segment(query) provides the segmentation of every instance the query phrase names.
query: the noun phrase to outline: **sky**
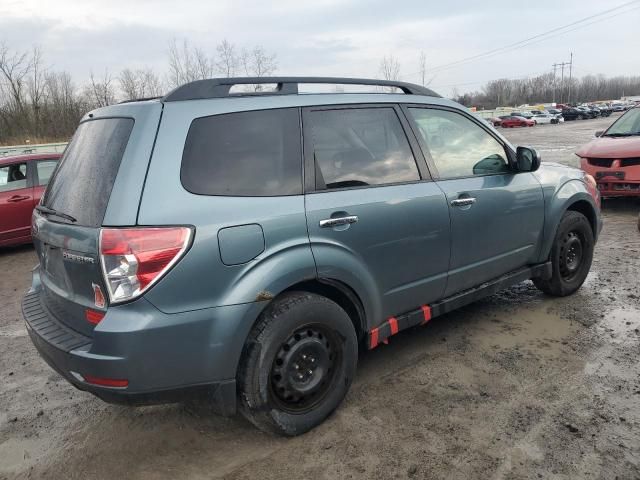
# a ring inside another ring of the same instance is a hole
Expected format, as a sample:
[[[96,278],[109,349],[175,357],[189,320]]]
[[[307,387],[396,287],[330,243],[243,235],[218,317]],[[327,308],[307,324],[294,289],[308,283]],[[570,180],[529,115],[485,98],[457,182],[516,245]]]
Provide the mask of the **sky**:
[[[122,68],[151,67],[160,74],[167,70],[167,53],[170,41],[186,39],[189,43],[213,54],[217,43],[225,39],[241,47],[260,45],[277,55],[278,75],[346,76],[379,78],[381,57],[392,55],[399,61],[401,80],[420,83],[420,51],[426,55],[428,85],[442,95],[477,90],[489,80],[499,78],[522,78],[551,71],[553,63],[568,61],[573,51],[574,76],[603,73],[608,76],[640,74],[640,37],[637,33],[640,16],[640,1],[584,23],[596,22],[560,35],[550,35],[523,47],[450,66],[454,62],[500,48],[626,3],[629,0],[544,0],[509,2],[502,0],[407,0],[280,0],[276,1],[218,0],[0,0],[0,41],[15,50],[26,50],[37,44],[43,50],[46,65],[51,69],[69,71],[78,83],[86,82],[91,71],[99,74],[107,70],[115,77]]]

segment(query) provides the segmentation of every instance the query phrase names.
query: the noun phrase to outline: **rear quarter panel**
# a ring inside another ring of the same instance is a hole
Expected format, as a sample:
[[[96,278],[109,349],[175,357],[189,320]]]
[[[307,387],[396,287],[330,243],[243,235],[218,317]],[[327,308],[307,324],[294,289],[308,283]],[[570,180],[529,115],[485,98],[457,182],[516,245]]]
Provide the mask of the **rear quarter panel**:
[[[199,195],[188,192],[180,182],[180,170],[185,141],[191,122],[195,118],[228,112],[231,105],[234,111],[255,109],[250,99],[236,99],[229,101],[170,102],[165,105],[162,119],[142,198],[138,221],[139,225],[189,225],[195,228],[193,244],[182,260],[156,285],[144,297],[163,312],[173,313],[227,305],[233,305],[268,300],[293,284],[316,277],[316,270],[308,239],[303,195],[271,197],[243,197]],[[245,226],[250,227],[240,231],[239,240],[243,234],[260,232],[256,225],[260,227],[264,236],[264,244],[255,249],[256,256],[242,258],[242,252],[229,251],[230,255],[221,255],[220,238],[227,242],[230,228]],[[245,262],[232,265],[224,264],[223,256],[228,264],[231,258],[239,258]],[[284,107],[280,102],[272,102],[273,107]]]

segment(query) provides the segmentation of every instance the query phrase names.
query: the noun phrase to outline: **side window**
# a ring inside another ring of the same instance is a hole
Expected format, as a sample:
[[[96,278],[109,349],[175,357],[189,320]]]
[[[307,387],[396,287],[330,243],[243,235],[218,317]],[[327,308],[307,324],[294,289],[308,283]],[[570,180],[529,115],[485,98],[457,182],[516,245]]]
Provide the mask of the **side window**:
[[[25,188],[27,187],[27,163],[19,163],[0,167],[0,192],[10,191]]]
[[[324,110],[310,111],[306,118],[309,123],[307,132],[311,135],[311,139],[316,166],[316,189],[320,190],[361,186],[389,184],[420,180],[420,175],[412,152],[395,110],[389,107],[369,108]]]
[[[418,108],[410,108],[409,110],[415,121],[438,171],[440,178],[456,178],[477,175],[499,174],[509,172],[509,165],[504,147],[492,136],[478,125],[462,115],[445,110]]]
[[[199,118],[192,122],[186,139],[181,166],[181,180],[184,187],[192,193],[207,195],[232,196],[274,196],[302,194],[302,158],[299,113],[297,108],[232,113]]]
[[[38,183],[39,186],[45,185],[48,183],[51,176],[57,164],[57,160],[45,160],[43,161],[37,161],[36,166],[37,167]]]

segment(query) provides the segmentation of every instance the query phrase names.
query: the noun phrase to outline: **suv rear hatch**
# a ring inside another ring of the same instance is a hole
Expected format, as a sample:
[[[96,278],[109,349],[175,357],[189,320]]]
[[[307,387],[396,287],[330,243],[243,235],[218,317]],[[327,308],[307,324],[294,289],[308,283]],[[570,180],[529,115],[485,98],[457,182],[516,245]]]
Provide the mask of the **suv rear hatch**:
[[[108,221],[110,225],[121,226],[134,225],[145,175],[160,117],[161,104],[148,102],[145,109],[131,105],[109,107],[85,116],[68,146],[51,180],[40,206],[35,210],[33,219],[34,243],[40,261],[41,303],[59,322],[80,333],[90,337],[102,311],[106,309],[108,298],[100,263],[99,250],[100,227]],[[111,202],[111,197],[124,189],[117,183],[125,183],[129,206],[125,209],[121,198]]]

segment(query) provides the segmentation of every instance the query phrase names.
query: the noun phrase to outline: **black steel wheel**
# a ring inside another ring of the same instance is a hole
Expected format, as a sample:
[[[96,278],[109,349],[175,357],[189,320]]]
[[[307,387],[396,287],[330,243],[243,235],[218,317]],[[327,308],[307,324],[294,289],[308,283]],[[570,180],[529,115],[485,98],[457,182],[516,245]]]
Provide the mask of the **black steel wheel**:
[[[560,249],[560,257],[559,266],[561,275],[565,280],[569,281],[575,277],[579,270],[579,268],[583,259],[583,252],[582,241],[578,232],[574,231],[569,231],[564,237]]]
[[[279,349],[273,362],[270,374],[271,392],[274,400],[283,410],[298,413],[312,409],[326,394],[329,389],[333,387],[337,365],[341,363],[342,349],[339,340],[334,333],[320,325],[311,325],[297,331],[286,340]]]
[[[258,319],[245,344],[237,376],[238,402],[241,413],[259,428],[265,431],[291,436],[301,434],[320,424],[338,407],[348,390],[355,373],[357,361],[358,344],[354,326],[349,316],[340,306],[326,297],[306,292],[287,292],[272,301]]]
[[[588,275],[592,261],[594,245],[594,233],[591,225],[586,217],[577,211],[566,211],[563,216],[557,229],[555,238],[551,249],[550,258],[552,273],[550,278],[537,278],[533,279],[534,284],[545,293],[556,296],[565,296],[573,293],[580,288]]]

